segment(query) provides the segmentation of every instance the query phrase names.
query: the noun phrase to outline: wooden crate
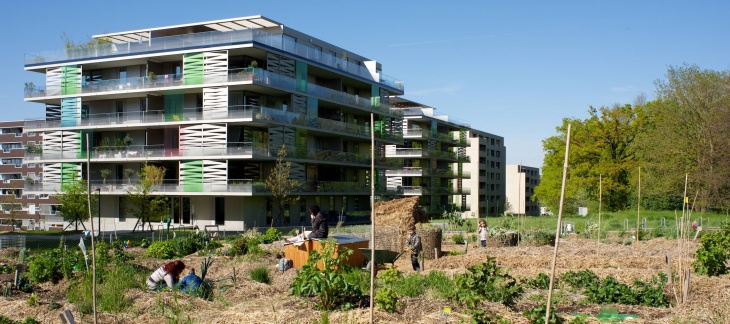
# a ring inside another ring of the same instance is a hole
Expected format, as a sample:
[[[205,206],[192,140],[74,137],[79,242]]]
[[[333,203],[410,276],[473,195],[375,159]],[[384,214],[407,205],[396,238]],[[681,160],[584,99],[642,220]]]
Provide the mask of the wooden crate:
[[[327,239],[336,241],[337,248],[338,252],[342,248],[347,248],[353,251],[353,252],[345,263],[353,267],[361,267],[365,265],[366,259],[362,252],[358,248],[369,248],[369,241],[365,239],[353,236],[337,235],[339,236],[332,236]],[[322,252],[322,245],[320,239],[306,240],[301,245],[287,244],[284,247],[284,256],[292,260],[293,267],[298,268],[306,264],[307,263],[310,252],[315,251]],[[322,269],[321,263],[318,268]]]

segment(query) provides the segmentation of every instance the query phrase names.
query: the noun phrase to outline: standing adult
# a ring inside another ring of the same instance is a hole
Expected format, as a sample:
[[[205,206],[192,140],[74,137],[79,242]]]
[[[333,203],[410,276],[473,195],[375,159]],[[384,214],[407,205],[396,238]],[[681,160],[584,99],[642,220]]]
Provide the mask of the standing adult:
[[[328,238],[328,225],[326,216],[322,214],[322,213],[318,205],[313,205],[309,208],[311,219],[312,227],[312,231],[307,237],[308,239],[317,238]]]

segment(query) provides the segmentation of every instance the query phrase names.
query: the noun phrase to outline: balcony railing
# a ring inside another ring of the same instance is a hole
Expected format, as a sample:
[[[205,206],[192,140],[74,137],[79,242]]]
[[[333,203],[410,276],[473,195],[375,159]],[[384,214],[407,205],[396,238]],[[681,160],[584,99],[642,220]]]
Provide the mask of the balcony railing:
[[[366,67],[335,56],[323,54],[320,48],[316,48],[307,44],[297,43],[284,38],[282,34],[272,34],[259,29],[242,30],[222,32],[219,31],[153,38],[146,42],[132,42],[121,44],[80,45],[64,49],[25,54],[25,66],[52,64],[66,61],[142,54],[165,51],[172,51],[205,47],[252,42],[261,44],[306,58],[313,61],[363,78],[374,81],[395,89],[404,90],[403,81],[381,74],[376,78]]]
[[[433,170],[427,168],[415,167],[407,167],[403,168],[387,170],[385,172],[385,176],[437,176],[442,177],[465,178],[470,178],[470,171],[462,171],[461,173],[451,170],[445,170],[441,169]]]
[[[403,168],[390,170],[386,170],[385,173],[386,176],[421,176],[425,175],[424,173],[424,169],[420,167],[407,167]]]

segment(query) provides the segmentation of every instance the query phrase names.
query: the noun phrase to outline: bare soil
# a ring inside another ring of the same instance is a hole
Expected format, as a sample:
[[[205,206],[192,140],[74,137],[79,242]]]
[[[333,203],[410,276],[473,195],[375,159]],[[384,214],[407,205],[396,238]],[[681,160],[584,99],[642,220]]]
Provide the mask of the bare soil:
[[[128,290],[127,297],[133,301],[132,306],[121,314],[99,314],[99,323],[157,323],[172,322],[176,308],[183,323],[187,319],[194,323],[318,323],[322,316],[320,311],[313,310],[313,300],[291,296],[289,288],[297,270],[281,272],[275,270],[277,245],[273,245],[273,253],[260,260],[250,261],[244,258],[215,257],[207,277],[217,284],[212,302],[179,294],[176,301],[172,292],[150,292],[139,289]],[[634,278],[647,280],[661,272],[666,272],[665,255],[676,258],[677,242],[672,240],[656,239],[632,245],[615,244],[601,244],[600,249],[595,241],[572,237],[561,240],[556,265],[556,274],[574,270],[592,269],[599,277],[613,276],[623,282],[631,283]],[[692,275],[689,300],[685,303],[666,308],[614,305],[620,313],[638,314],[639,318],[631,323],[730,323],[730,275],[714,277]],[[486,247],[469,246],[467,254],[441,257],[437,260],[425,260],[424,272],[438,270],[452,275],[465,272],[467,267],[481,263],[490,255],[515,278],[533,277],[540,273],[549,274],[554,247],[548,246]],[[75,306],[65,300],[69,282],[63,281],[56,284],[47,283],[34,287],[38,294],[39,306],[27,306],[29,295],[15,290],[10,297],[1,297],[0,313],[17,321],[30,316],[43,323],[58,323],[60,310],[69,309],[79,323],[92,323],[91,315],[81,315]],[[393,314],[375,309],[374,318],[376,323],[455,323],[468,322],[467,309],[444,300],[434,300],[423,297],[401,299],[403,305]],[[534,294],[545,294],[539,291],[529,291],[512,310],[498,303],[485,303],[480,307],[490,314],[498,314],[514,323],[526,323],[521,311],[535,307]],[[582,305],[568,292],[556,291],[553,296],[556,310],[567,318],[576,313],[595,315],[601,310],[601,305]],[[369,323],[369,309],[363,308],[346,311],[334,311],[328,314],[331,323]],[[250,279],[249,272],[259,266],[271,267],[272,281],[270,285],[259,283]],[[134,263],[142,266],[150,272],[163,264],[164,260],[140,258],[143,249],[133,248],[132,252],[136,257]],[[412,272],[409,259],[401,257],[394,265],[405,274]],[[203,256],[191,255],[182,259],[186,264],[199,269]],[[444,240],[444,252],[465,249]],[[0,275],[2,285],[12,279],[11,275]],[[442,315],[445,306],[453,309],[451,316]],[[0,255],[0,262],[9,263],[13,260]],[[233,268],[237,273],[237,285],[233,285]],[[60,304],[60,309],[48,309],[52,303]],[[598,323],[596,319],[588,318],[589,323]],[[692,243],[690,251],[696,250],[696,243]]]

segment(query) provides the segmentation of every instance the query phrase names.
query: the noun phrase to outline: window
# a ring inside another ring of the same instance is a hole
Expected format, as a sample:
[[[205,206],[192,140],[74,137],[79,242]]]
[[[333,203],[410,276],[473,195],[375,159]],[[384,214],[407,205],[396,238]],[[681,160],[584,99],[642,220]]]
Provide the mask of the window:
[[[484,157],[480,157],[479,159],[479,163],[482,164],[486,164],[486,158]]]
[[[34,194],[28,194],[27,197],[27,199],[35,199],[36,197],[36,195]]]
[[[224,225],[225,223],[225,203],[224,205],[225,200],[224,197],[215,197],[215,216],[214,214],[215,220],[215,224],[218,225]]]
[[[480,143],[479,147],[479,151],[484,152],[486,152],[486,145],[481,145]]]
[[[479,170],[479,176],[481,177],[485,177],[486,175],[486,170]]]
[[[39,199],[49,199],[49,194],[40,194],[39,197]]]
[[[491,138],[490,141],[491,145],[495,145],[495,139]]]
[[[498,157],[499,158],[501,154],[500,155],[500,151],[496,151],[496,157]]]
[[[119,196],[118,199],[118,222],[122,222],[126,221],[126,196]]]
[[[496,167],[497,169],[501,168],[501,163],[500,162],[496,162]]]
[[[486,195],[479,195],[479,201],[482,202],[486,201]]]
[[[497,140],[496,143],[497,146],[501,146],[501,140]]]
[[[490,154],[493,158],[495,155],[495,150],[491,150],[490,153]]]
[[[485,189],[486,187],[486,183],[484,182],[479,182],[479,189]]]
[[[30,132],[26,134],[28,135],[26,136],[30,137],[34,137],[36,136],[36,132]]]
[[[120,83],[121,82],[127,78],[127,69],[123,67],[121,68],[119,68],[119,75],[118,79],[120,79]]]
[[[499,180],[500,180],[501,174],[500,173],[496,173],[496,179]]]
[[[490,190],[493,191],[495,191],[495,184],[491,184],[490,186]]]
[[[495,168],[495,162],[493,161],[491,161],[490,166],[491,164],[491,168]]]

